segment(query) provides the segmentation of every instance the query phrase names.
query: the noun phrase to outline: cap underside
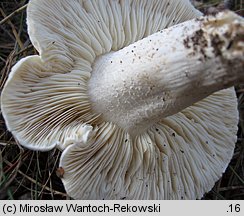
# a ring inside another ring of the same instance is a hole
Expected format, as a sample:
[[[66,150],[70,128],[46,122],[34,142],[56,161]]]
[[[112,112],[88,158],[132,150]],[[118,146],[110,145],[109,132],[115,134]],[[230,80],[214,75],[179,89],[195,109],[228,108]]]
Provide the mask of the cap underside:
[[[41,56],[26,57],[13,67],[1,96],[1,108],[8,128],[23,146],[31,149],[45,151],[55,147],[65,149],[62,154],[60,164],[65,170],[63,181],[68,194],[73,197],[79,199],[190,199],[201,198],[204,193],[212,188],[215,182],[219,178],[229,162],[233,152],[236,139],[238,117],[236,96],[233,88],[220,91],[174,115],[163,119],[133,140],[124,130],[109,122],[102,122],[100,115],[92,112],[87,91],[87,83],[92,73],[92,65],[97,56],[120,49],[153,33],[173,25],[200,16],[199,12],[192,7],[188,1],[161,1],[157,0],[147,1],[126,0],[120,1],[99,0],[85,1],[31,0],[27,12],[27,23],[31,41]],[[87,142],[83,141],[86,124],[92,125],[96,130]]]

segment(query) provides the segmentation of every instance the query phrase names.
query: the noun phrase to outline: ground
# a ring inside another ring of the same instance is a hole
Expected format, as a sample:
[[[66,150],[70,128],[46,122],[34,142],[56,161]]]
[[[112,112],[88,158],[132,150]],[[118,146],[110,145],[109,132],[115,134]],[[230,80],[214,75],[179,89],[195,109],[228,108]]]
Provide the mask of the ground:
[[[53,150],[49,152],[42,153],[23,149],[6,129],[3,118],[0,116],[0,199],[70,199],[65,192],[61,181],[57,176],[58,160],[61,153],[57,150]],[[31,44],[27,33],[25,20],[26,18],[26,8],[27,0],[8,0],[0,2],[0,71],[1,71],[0,86],[1,90],[11,68],[18,60],[28,55],[37,53]],[[244,199],[244,115],[244,85],[236,87],[237,97],[238,95],[240,118],[238,136],[238,140],[233,158],[222,178],[216,184],[212,190],[203,197],[203,199]],[[227,7],[230,9],[243,16],[244,10],[243,0],[228,0],[230,1],[214,0],[203,1],[192,0],[193,4],[204,13],[214,13]]]

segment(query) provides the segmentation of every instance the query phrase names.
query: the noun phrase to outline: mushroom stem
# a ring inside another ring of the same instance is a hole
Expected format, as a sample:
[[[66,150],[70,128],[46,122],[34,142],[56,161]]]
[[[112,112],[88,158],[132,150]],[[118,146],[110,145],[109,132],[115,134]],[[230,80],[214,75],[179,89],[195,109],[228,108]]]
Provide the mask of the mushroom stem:
[[[242,18],[231,12],[226,11],[220,13],[215,16],[207,16],[185,22],[156,33],[116,52],[112,52],[104,56],[99,57],[95,62],[91,78],[89,82],[88,90],[94,111],[98,113],[102,113],[104,119],[115,123],[133,135],[137,134],[145,130],[160,119],[174,114],[199,101],[217,91],[230,87],[244,81],[244,75],[243,71],[244,61],[244,23]]]

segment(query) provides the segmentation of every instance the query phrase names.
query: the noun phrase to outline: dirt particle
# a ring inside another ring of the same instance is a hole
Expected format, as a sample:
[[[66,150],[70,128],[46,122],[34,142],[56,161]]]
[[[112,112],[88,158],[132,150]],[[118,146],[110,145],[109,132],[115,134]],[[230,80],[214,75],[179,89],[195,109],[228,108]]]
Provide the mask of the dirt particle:
[[[57,167],[56,174],[59,178],[63,178],[65,172],[63,168],[64,167],[59,167],[58,169]]]
[[[231,48],[233,44],[233,40],[232,39],[226,48],[228,50]]]
[[[207,57],[208,59],[206,52],[206,47],[208,46],[208,42],[205,37],[204,35],[204,31],[201,29],[200,29],[196,31],[195,32],[192,36],[188,36],[183,42],[184,46],[188,49],[193,49],[193,51],[192,55],[196,55],[198,53],[202,54],[200,59],[201,61],[206,59]]]
[[[218,56],[222,56],[222,52],[221,50],[224,44],[224,41],[220,39],[222,38],[218,37],[220,36],[216,34],[217,35],[211,35],[210,40],[211,38],[211,46],[213,47],[213,51],[216,57]]]

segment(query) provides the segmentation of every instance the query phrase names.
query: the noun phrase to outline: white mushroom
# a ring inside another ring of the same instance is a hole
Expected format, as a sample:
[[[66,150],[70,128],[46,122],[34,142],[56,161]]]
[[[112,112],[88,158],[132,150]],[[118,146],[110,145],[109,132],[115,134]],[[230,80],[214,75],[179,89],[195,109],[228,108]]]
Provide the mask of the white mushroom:
[[[237,102],[234,89],[230,87],[243,81],[244,26],[243,19],[230,12],[221,13],[217,16],[197,18],[201,15],[187,0],[151,0],[125,0],[121,1],[103,0],[58,0],[31,0],[27,9],[27,17],[28,31],[33,44],[40,54],[22,59],[13,68],[6,83],[1,96],[1,108],[8,128],[23,146],[31,149],[44,151],[57,147],[63,150],[59,165],[64,172],[62,178],[67,193],[75,199],[192,199],[201,198],[205,192],[209,191],[225,170],[232,156],[235,145],[238,119]]]

